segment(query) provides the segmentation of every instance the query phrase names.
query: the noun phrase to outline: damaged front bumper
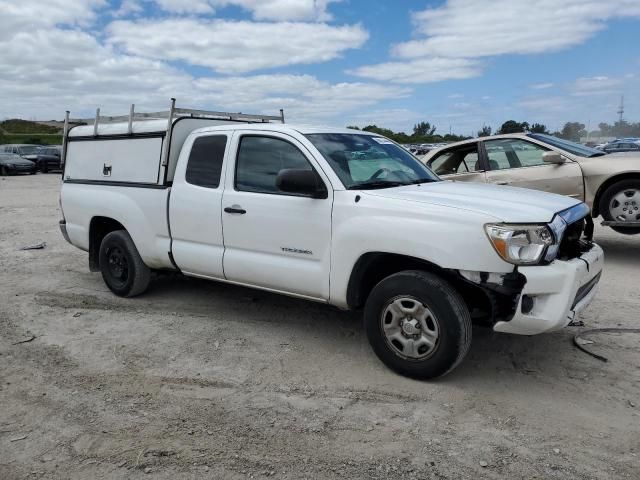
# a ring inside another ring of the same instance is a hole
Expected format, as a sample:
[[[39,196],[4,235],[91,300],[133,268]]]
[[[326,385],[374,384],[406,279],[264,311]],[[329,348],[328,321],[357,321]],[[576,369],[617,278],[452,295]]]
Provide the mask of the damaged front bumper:
[[[587,306],[595,296],[603,267],[604,259],[603,250],[596,244],[591,244],[591,248],[576,258],[568,260],[556,260],[547,265],[520,267],[512,274],[491,274],[459,271],[464,278],[489,292],[497,292],[504,298],[512,298],[509,315],[503,316],[493,326],[494,330],[500,332],[527,335],[532,335],[561,329],[567,326]]]

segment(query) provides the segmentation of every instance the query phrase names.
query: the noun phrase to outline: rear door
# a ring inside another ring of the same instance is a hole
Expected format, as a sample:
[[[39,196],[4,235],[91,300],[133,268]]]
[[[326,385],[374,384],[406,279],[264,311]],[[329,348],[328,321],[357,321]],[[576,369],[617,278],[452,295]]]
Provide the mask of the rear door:
[[[175,174],[169,202],[169,220],[172,239],[172,251],[175,262],[183,272],[193,275],[224,279],[223,262],[224,248],[221,219],[221,208],[224,180],[224,171],[223,167],[227,147],[231,135],[227,132],[217,132],[199,135],[186,141]]]
[[[482,141],[485,159],[489,169],[486,174],[487,182],[499,185],[508,185],[544,191],[568,196],[584,200],[584,184],[582,171],[578,163],[566,158],[565,164],[548,164],[543,161],[543,154],[550,149],[529,141],[518,138],[502,138]]]
[[[224,259],[224,270],[227,280],[325,300],[329,298],[331,219],[333,197],[330,183],[309,151],[295,137],[277,132],[238,131],[234,136],[232,149],[235,165],[230,161],[227,166],[227,179],[222,203],[225,250]],[[321,199],[281,192],[276,185],[276,178],[281,169],[315,169],[329,191],[328,198]]]

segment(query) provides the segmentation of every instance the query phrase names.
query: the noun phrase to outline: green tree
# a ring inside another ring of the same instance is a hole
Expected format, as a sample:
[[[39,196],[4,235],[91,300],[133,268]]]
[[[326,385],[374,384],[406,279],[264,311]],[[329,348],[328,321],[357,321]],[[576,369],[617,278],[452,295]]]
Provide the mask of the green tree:
[[[436,126],[432,125],[428,122],[421,122],[414,125],[413,130],[413,136],[418,137],[424,137],[433,136],[436,131]]]
[[[537,123],[533,123],[535,124],[532,124],[529,130],[530,132],[534,133],[549,134],[547,127],[543,124]]]
[[[482,129],[477,132],[477,136],[479,137],[483,137],[490,136],[492,132],[492,128],[489,126],[483,125]]]
[[[526,132],[529,128],[528,122],[517,122],[514,120],[509,120],[504,122],[497,133],[501,134],[514,133]]]
[[[346,127],[348,129],[359,130],[361,129],[357,126],[353,125],[350,125]]]
[[[577,122],[566,122],[561,131],[559,136],[565,139],[575,141],[579,141],[581,137],[586,136],[587,132],[584,124]]]

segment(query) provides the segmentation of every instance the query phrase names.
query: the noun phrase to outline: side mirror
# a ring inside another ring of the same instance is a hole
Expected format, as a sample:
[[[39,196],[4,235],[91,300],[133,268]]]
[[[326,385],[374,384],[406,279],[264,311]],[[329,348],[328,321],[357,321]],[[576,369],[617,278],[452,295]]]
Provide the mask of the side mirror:
[[[323,199],[328,197],[328,193],[323,183],[315,171],[304,169],[283,169],[278,174],[276,180],[276,185],[279,190],[284,192],[304,195],[319,199]]]
[[[543,162],[553,164],[561,164],[565,163],[565,160],[560,153],[553,151],[547,151],[542,155]]]

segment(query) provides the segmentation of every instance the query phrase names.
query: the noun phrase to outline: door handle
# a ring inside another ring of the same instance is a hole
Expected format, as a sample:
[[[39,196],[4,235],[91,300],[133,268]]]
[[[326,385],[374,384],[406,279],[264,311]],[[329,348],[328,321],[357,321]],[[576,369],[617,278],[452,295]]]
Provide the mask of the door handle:
[[[499,181],[494,183],[497,185],[509,185],[509,182],[505,181]]]
[[[245,210],[240,207],[236,205],[235,205],[231,207],[225,207],[224,210],[226,213],[235,214],[246,214],[246,210]]]

